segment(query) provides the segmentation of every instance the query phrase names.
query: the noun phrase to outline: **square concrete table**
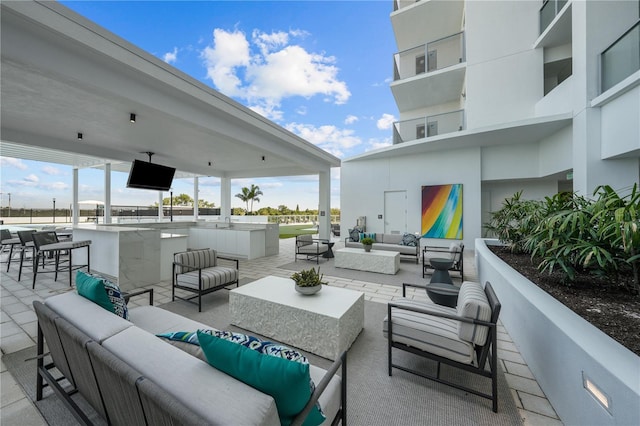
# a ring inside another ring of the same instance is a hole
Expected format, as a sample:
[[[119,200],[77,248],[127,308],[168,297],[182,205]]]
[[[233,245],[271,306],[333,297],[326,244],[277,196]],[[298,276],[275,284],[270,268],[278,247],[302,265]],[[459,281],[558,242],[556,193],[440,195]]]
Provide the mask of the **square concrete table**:
[[[343,351],[348,349],[362,330],[364,321],[364,293],[351,290],[323,285],[322,290],[313,295],[303,295],[295,291],[293,279],[268,276],[230,291],[229,296],[230,323],[272,339],[332,360],[337,359]]]
[[[399,252],[376,250],[372,250],[369,252],[365,252],[364,249],[350,248],[344,248],[334,252],[335,256],[334,264],[336,268],[352,269],[394,275],[399,270],[400,260]]]

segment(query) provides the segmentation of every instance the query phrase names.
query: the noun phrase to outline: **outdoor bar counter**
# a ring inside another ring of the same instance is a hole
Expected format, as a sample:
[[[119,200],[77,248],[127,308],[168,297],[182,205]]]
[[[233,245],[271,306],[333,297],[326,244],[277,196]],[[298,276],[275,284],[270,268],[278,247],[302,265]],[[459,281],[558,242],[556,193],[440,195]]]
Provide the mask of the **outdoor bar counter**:
[[[91,240],[91,271],[104,274],[116,280],[121,290],[129,292],[137,288],[161,282],[161,230],[142,227],[130,227],[99,225],[81,225],[73,228],[73,240]],[[83,255],[79,252],[74,258],[74,263],[86,263],[86,259],[82,259]]]

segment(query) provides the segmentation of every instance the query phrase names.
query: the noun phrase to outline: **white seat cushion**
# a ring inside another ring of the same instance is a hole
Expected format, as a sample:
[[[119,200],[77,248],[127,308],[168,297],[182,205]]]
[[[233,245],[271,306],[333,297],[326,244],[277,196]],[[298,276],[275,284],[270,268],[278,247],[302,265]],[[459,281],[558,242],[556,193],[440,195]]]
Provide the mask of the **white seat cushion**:
[[[199,289],[199,279],[201,278],[202,282],[202,289],[205,290],[227,284],[233,283],[238,281],[239,271],[233,268],[218,266],[207,268],[202,270],[200,276],[198,271],[194,271],[181,274],[178,274],[176,282],[178,285],[195,289]]]
[[[462,363],[472,364],[475,359],[473,345],[459,338],[458,333],[458,321],[395,308],[392,308],[393,328],[393,342],[402,343],[412,347]],[[456,316],[456,309],[428,303],[409,300],[402,300],[394,303],[404,306],[415,307]],[[388,328],[388,318],[383,319],[383,332],[386,337]]]
[[[469,281],[464,281],[461,286],[458,298],[457,307],[457,315],[463,317],[490,322],[492,311],[482,285],[478,283]],[[466,323],[459,323],[458,328],[458,336],[464,340],[479,345],[484,345],[486,341],[489,331],[488,327]]]

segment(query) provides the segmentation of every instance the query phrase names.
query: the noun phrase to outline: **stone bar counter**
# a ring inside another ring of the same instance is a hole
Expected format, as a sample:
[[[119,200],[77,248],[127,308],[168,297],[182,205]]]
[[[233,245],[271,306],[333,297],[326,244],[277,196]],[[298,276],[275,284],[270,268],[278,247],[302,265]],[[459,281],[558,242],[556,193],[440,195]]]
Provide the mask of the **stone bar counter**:
[[[73,240],[92,240],[90,250],[91,272],[103,274],[115,280],[123,291],[129,292],[137,288],[158,283],[161,279],[161,230],[144,227],[133,227],[94,225],[81,225],[73,228]],[[79,251],[77,256],[74,252],[74,263],[81,264],[86,264],[86,255]]]

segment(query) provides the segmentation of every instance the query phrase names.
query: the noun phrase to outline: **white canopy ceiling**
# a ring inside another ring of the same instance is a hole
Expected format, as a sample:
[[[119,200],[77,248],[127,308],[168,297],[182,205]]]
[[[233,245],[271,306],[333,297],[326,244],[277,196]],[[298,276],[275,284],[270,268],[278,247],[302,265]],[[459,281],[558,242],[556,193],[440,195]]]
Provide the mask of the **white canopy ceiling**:
[[[177,168],[176,177],[195,176],[212,176],[234,178],[305,175],[326,171],[341,164],[339,159],[111,33],[56,2],[2,1],[1,6],[1,155],[72,165],[76,167],[94,167],[109,162],[113,170],[128,171],[133,159],[148,160],[147,152],[155,152],[152,162]],[[130,123],[130,113],[136,113],[136,123]]]

